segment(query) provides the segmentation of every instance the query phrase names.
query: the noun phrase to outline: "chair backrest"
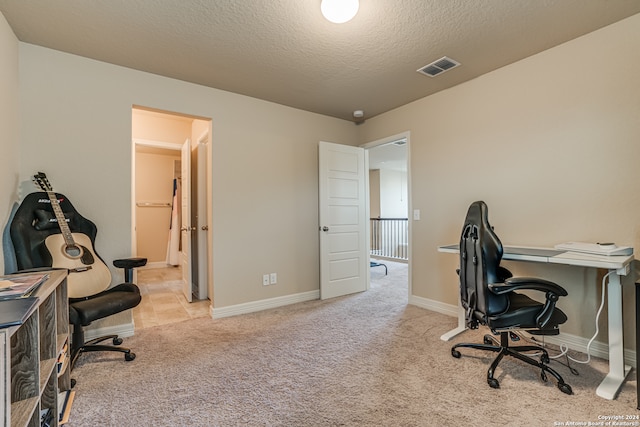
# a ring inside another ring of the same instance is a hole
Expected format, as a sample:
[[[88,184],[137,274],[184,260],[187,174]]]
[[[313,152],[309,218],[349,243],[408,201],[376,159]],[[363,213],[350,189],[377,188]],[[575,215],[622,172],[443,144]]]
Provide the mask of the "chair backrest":
[[[53,259],[45,244],[46,238],[53,234],[60,234],[60,230],[48,196],[46,192],[35,192],[26,196],[16,211],[10,226],[10,235],[15,250],[16,262],[19,270],[43,267],[51,267]],[[61,209],[68,221],[70,231],[85,234],[94,245],[97,232],[97,228],[94,223],[80,215],[64,194],[56,193]]]
[[[508,307],[508,296],[493,294],[488,288],[488,283],[501,283],[498,272],[503,253],[503,246],[488,221],[488,207],[483,201],[476,201],[470,205],[464,223],[460,240],[460,270],[459,275],[460,283],[461,301],[467,312],[466,319],[468,326],[477,327],[478,322],[485,323],[483,319],[490,315],[504,312]]]

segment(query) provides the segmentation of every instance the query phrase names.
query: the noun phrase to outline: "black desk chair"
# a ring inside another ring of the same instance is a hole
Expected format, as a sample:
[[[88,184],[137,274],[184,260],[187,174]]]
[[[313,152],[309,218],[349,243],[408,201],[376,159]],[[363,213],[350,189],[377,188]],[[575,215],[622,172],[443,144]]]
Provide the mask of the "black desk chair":
[[[546,349],[533,345],[509,346],[510,333],[517,330],[524,330],[535,335],[555,335],[559,334],[558,325],[566,322],[567,316],[555,306],[560,296],[566,296],[567,292],[560,286],[552,282],[536,278],[513,278],[509,272],[499,266],[503,252],[502,244],[488,222],[488,208],[483,201],[472,203],[468,210],[460,240],[460,268],[459,272],[461,300],[466,312],[467,327],[474,330],[480,325],[487,325],[494,335],[500,335],[499,341],[491,334],[484,335],[484,344],[474,343],[460,343],[453,346],[451,352],[453,357],[461,358],[460,348],[470,348],[498,353],[487,373],[487,382],[493,388],[499,388],[499,381],[493,377],[495,370],[504,356],[511,356],[539,368],[542,380],[547,381],[547,373],[556,378],[558,389],[567,394],[572,394],[572,389],[557,372],[548,366],[550,359]],[[541,303],[515,291],[522,290],[538,291],[545,294],[545,302]],[[540,354],[540,361],[524,353],[535,352]]]
[[[133,269],[146,264],[146,258],[134,258],[115,260],[113,265],[124,269],[126,282],[110,288],[111,276],[109,269],[93,249],[97,232],[97,228],[94,223],[80,215],[64,195],[57,193],[38,192],[27,195],[16,211],[10,226],[10,233],[15,252],[17,266],[20,271],[55,267],[68,269],[67,283],[69,302],[69,321],[73,326],[71,345],[71,365],[72,369],[80,353],[92,351],[115,351],[124,353],[125,360],[132,361],[136,356],[129,348],[119,347],[123,340],[116,335],[104,336],[85,342],[83,328],[95,321],[137,306],[141,300],[139,288],[132,283]],[[61,210],[58,214],[65,216],[68,234],[62,233],[49,197],[58,199]],[[110,339],[114,346],[98,344]],[[69,245],[69,238],[75,246]]]

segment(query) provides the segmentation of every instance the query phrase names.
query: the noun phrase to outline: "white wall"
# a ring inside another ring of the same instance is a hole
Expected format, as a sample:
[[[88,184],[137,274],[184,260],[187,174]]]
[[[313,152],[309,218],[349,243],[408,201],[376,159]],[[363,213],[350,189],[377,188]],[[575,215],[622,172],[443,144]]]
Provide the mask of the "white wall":
[[[136,108],[132,109],[132,137],[146,140],[163,142],[181,145],[185,142],[186,138],[190,138],[194,118],[173,115]]]
[[[370,218],[377,218],[381,217],[380,187],[380,172],[379,168],[374,170],[369,170],[369,198]]]
[[[407,218],[408,209],[407,198],[407,176],[406,172],[384,169],[380,169],[380,205],[381,217],[386,218]]]
[[[22,111],[21,179],[25,180],[36,170],[45,170],[56,188],[73,198],[75,207],[99,226],[96,249],[107,260],[130,255],[131,242],[131,107],[136,105],[212,119],[212,176],[214,307],[222,307],[317,290],[319,286],[317,145],[320,140],[355,145],[357,127],[352,123],[239,95],[111,65],[27,44],[20,43],[20,88]],[[278,272],[278,285],[262,287],[262,274]]]
[[[19,127],[19,94],[18,41],[2,14],[0,13],[0,154],[0,218],[3,230],[8,221],[12,207],[18,198],[16,191],[18,187],[20,158],[19,153],[20,132]],[[0,273],[4,273],[4,256],[0,256]]]
[[[503,243],[549,246],[566,241],[610,241],[640,248],[640,14],[453,88],[419,100],[369,120],[359,128],[361,142],[371,141],[409,130],[411,135],[412,208],[422,210],[422,220],[413,222],[412,233],[413,252],[412,275],[413,294],[418,297],[454,305],[457,301],[456,256],[436,252],[438,246],[458,242],[460,229],[469,204],[477,199],[488,202],[490,219]],[[571,294],[559,303],[570,319],[562,331],[589,338],[594,331],[593,316],[599,296],[601,271],[558,266],[552,267],[522,263],[510,265],[517,274],[531,274],[559,281]],[[633,345],[633,276],[626,279],[625,300],[626,347]],[[601,332],[598,341],[606,341]]]

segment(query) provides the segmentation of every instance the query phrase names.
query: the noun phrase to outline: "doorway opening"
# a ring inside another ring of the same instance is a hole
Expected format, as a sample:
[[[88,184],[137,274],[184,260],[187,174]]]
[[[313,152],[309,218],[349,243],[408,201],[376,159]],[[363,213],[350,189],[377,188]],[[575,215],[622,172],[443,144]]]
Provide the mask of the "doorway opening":
[[[211,157],[211,119],[135,106],[132,111],[132,253],[148,259],[147,266],[139,270],[136,281],[141,288],[143,297],[142,302],[134,312],[136,329],[209,315],[213,294],[211,250],[212,246]]]
[[[401,133],[362,145],[368,151],[369,161],[369,201],[370,219],[369,230],[370,252],[370,274],[371,282],[392,280],[403,284],[407,290],[407,298],[411,295],[410,271],[411,235],[411,222],[408,215],[411,211],[409,161],[410,157],[410,131]]]

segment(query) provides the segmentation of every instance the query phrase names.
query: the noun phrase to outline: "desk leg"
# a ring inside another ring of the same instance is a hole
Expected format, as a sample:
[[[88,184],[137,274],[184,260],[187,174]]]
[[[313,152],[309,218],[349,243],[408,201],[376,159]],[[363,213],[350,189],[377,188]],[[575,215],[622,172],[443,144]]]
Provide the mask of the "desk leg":
[[[442,335],[440,339],[444,341],[449,341],[455,336],[463,332],[467,329],[466,326],[465,311],[460,302],[460,298],[458,298],[458,326],[454,329]]]
[[[613,400],[616,396],[620,388],[631,369],[631,367],[624,364],[623,328],[622,307],[622,289],[620,276],[614,273],[609,276],[608,291],[608,331],[609,341],[608,345],[609,349],[609,372],[596,391],[597,395],[606,399]]]

